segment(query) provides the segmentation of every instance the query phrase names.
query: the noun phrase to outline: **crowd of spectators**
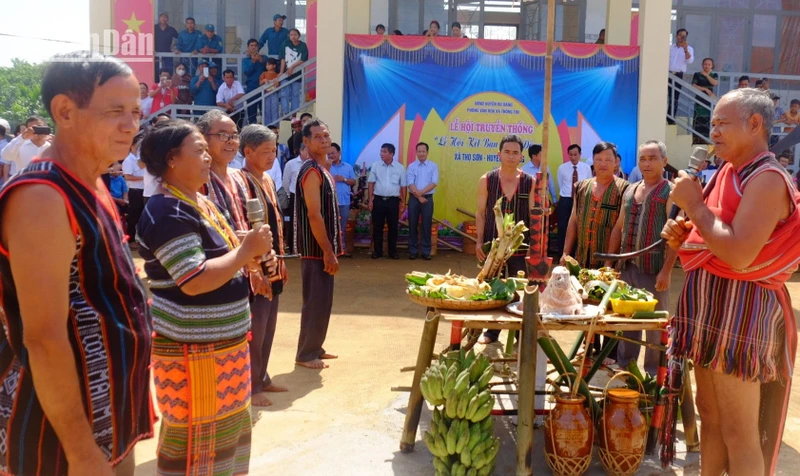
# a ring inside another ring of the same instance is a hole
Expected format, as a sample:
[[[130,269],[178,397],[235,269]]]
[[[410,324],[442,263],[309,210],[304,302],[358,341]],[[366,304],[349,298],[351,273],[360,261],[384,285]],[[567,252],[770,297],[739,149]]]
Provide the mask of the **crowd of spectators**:
[[[445,34],[440,34],[441,28],[440,23],[436,20],[432,20],[429,24],[429,28],[423,31],[419,36],[427,36],[431,37],[436,36],[449,36]],[[462,32],[462,26],[459,21],[454,21],[451,26],[450,31],[450,37],[459,38],[468,38],[468,36]],[[382,24],[377,24],[375,31],[375,35],[386,35],[387,28]],[[398,35],[400,36],[405,35],[399,30],[396,29],[391,32],[391,35]],[[408,35],[415,35],[413,34],[407,34]]]
[[[150,85],[142,83],[142,117],[150,117],[169,105],[218,106],[235,117],[240,126],[246,115],[249,123],[255,123],[260,109],[265,123],[274,124],[283,116],[300,108],[304,104],[301,77],[303,64],[309,59],[308,47],[301,39],[300,30],[284,28],[285,15],[277,14],[273,16],[273,26],[266,29],[258,39],[252,38],[247,41],[247,50],[241,64],[241,72],[225,66],[225,59],[217,56],[226,52],[224,41],[216,32],[215,24],[207,24],[200,32],[193,17],[185,19],[185,30],[179,32],[169,24],[169,14],[161,13],[155,31],[155,48],[158,68],[156,82]],[[280,90],[275,94],[269,95],[261,105],[253,104],[244,111],[243,96],[265,85],[268,91]]]

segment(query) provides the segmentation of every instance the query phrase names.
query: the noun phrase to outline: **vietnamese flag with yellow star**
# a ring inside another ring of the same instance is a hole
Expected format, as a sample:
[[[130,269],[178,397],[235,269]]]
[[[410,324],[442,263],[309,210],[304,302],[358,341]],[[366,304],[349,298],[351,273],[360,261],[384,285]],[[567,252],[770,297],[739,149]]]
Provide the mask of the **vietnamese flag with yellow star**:
[[[133,70],[140,82],[150,83],[154,77],[154,13],[152,0],[113,0],[113,26],[119,36],[119,44],[115,45],[116,57],[126,62]]]

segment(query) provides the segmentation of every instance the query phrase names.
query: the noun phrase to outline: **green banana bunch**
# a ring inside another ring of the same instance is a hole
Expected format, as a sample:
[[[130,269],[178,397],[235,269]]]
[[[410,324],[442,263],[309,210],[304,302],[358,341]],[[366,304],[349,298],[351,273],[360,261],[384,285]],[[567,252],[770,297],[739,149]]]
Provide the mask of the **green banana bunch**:
[[[469,383],[469,371],[468,369],[461,372],[457,377],[455,386],[453,390],[455,392],[460,396],[463,392],[467,390],[467,387]]]
[[[479,422],[487,418],[490,414],[492,410],[494,402],[492,398],[479,407],[475,412],[470,420],[473,422]]]
[[[456,444],[455,451],[456,454],[460,454],[468,442],[470,437],[470,426],[468,420],[459,420],[460,424],[459,428],[459,432]]]
[[[446,443],[447,453],[451,455],[456,453],[456,445],[460,429],[460,420],[454,419],[451,423],[446,435]]]
[[[446,372],[446,376],[444,380],[444,384],[442,390],[442,394],[445,399],[448,396],[455,386],[456,382],[456,378],[458,373],[458,369],[455,365],[448,368]]]
[[[493,365],[489,365],[483,372],[478,380],[478,384],[480,389],[486,388],[491,380],[494,374],[494,369]]]
[[[471,397],[465,414],[465,418],[474,421],[473,419],[478,409],[487,402],[492,399],[492,395],[489,389],[486,389]],[[478,385],[474,385],[470,390],[474,389],[478,389]]]
[[[451,476],[450,466],[447,461],[447,459],[441,459],[438,457],[434,457],[433,462],[435,470],[437,476]]]

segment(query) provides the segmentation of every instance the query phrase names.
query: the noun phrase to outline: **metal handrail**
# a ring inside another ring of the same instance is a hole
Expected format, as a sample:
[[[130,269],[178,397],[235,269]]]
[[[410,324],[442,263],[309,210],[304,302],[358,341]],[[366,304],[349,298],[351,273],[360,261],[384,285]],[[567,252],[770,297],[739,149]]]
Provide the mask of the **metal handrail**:
[[[751,87],[754,87],[755,81],[764,78],[777,81],[787,81],[800,82],[800,76],[795,75],[770,74],[754,72],[738,72],[724,71],[722,72],[718,72],[720,79],[720,84],[727,83],[728,88],[727,91],[735,89],[738,85],[738,81],[741,76],[748,76],[750,79]]]
[[[687,99],[691,105],[691,112],[693,117],[696,105],[709,110],[709,117],[713,115],[713,111],[718,101],[717,99],[706,96],[695,88],[692,84],[670,73],[668,80],[668,93],[672,98],[677,91],[678,95],[678,107],[675,107],[675,115],[668,109],[667,117],[696,136],[708,143],[711,143],[710,138],[694,129],[693,124],[690,120],[685,123],[678,120],[681,100],[685,103]],[[679,90],[675,85],[682,86]]]
[[[187,66],[189,74],[195,76],[197,63],[200,59],[207,59],[216,62],[220,69],[220,75],[224,69],[232,69],[237,76],[241,78],[243,75],[243,60],[249,55],[243,54],[218,54],[157,52],[154,53],[155,69],[156,73],[162,68],[163,60],[170,58],[174,60],[189,60],[187,61],[180,61]],[[261,55],[266,58],[270,57],[278,59],[278,55]],[[173,60],[173,70],[177,63]]]
[[[265,122],[266,113],[263,106],[264,100],[268,97],[279,93],[290,84],[301,81],[301,100],[298,108],[290,111],[281,111],[277,117],[278,121],[308,107],[311,104],[315,103],[315,100],[305,101],[305,95],[307,91],[316,87],[316,57],[305,62],[300,68],[300,76],[286,82],[287,75],[285,74],[277,78],[282,84],[274,90],[268,91],[266,84],[244,95],[237,103],[242,105],[236,108],[235,113],[243,112],[244,116],[244,123],[248,125],[249,121],[248,107],[262,105],[260,117],[262,122]],[[208,106],[181,104],[170,104],[142,119],[139,125],[146,125],[154,117],[162,113],[168,113],[172,119],[181,119],[194,120],[209,110],[220,109],[219,106]]]

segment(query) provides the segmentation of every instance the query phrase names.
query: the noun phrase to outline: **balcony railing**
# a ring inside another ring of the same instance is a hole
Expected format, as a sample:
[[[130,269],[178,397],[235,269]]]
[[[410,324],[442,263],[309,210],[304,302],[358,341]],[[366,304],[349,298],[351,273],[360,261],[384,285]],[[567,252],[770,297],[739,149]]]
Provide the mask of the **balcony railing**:
[[[299,70],[300,76],[289,80],[285,74],[277,78],[282,84],[277,88],[268,92],[266,84],[246,94],[236,102],[237,108],[231,115],[242,114],[241,123],[244,125],[252,123],[273,124],[285,119],[308,107],[315,102],[316,92],[316,57],[305,62]],[[177,104],[172,104],[160,109],[141,121],[141,125],[146,125],[153,117],[163,113],[169,114],[171,118],[195,121],[209,110],[221,108],[217,106],[208,106]],[[299,85],[299,101],[292,101],[289,97],[295,85]]]
[[[677,106],[673,105],[675,111],[667,110],[667,118],[672,121],[681,128],[694,135],[697,139],[706,143],[711,143],[708,132],[702,131],[697,131],[694,118],[696,114],[705,116],[709,118],[713,115],[713,110],[717,103],[717,99],[708,96],[694,87],[692,84],[679,78],[675,75],[669,74],[668,83],[668,93],[674,100],[677,94]]]
[[[154,54],[155,60],[155,74],[158,76],[159,71],[164,68],[168,69],[172,72],[179,63],[185,64],[188,74],[195,76],[197,66],[200,60],[208,60],[215,63],[219,68],[220,77],[223,71],[230,68],[240,80],[243,76],[242,62],[248,55],[238,54],[230,54],[176,53],[163,53],[159,52]],[[268,55],[261,55],[265,57],[271,57]],[[277,59],[278,57],[273,55],[272,57]]]

